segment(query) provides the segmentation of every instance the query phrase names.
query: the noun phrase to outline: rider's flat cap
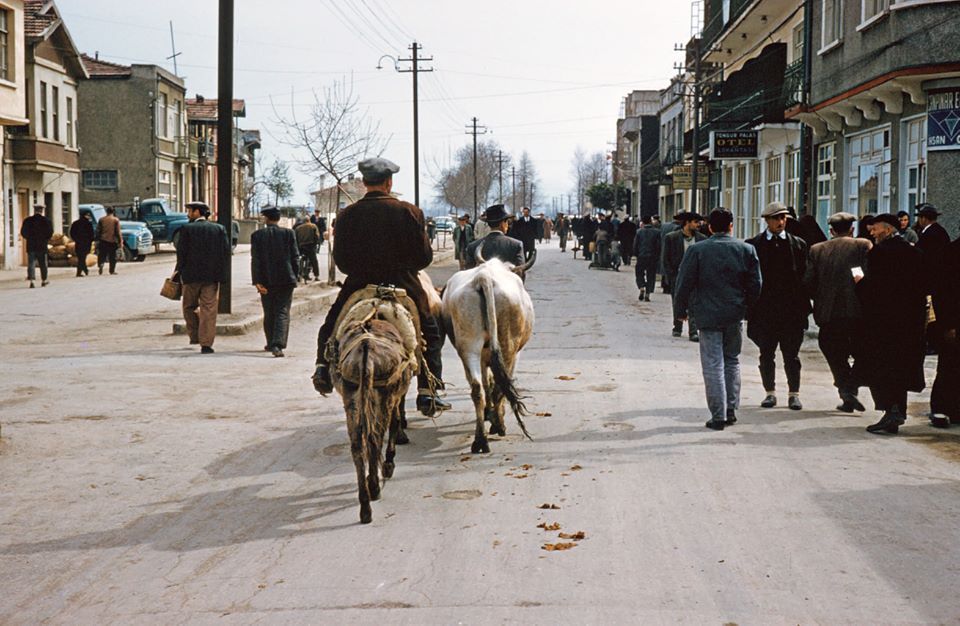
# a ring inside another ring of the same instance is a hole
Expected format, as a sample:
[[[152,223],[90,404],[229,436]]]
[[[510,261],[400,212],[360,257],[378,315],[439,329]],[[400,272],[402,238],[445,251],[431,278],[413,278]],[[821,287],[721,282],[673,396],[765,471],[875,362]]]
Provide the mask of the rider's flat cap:
[[[380,181],[385,180],[399,171],[399,166],[387,159],[380,157],[369,158],[359,162],[358,168],[364,180]]]
[[[279,209],[275,207],[266,207],[261,210],[261,214],[266,218],[272,220],[277,220],[281,217],[281,213]]]

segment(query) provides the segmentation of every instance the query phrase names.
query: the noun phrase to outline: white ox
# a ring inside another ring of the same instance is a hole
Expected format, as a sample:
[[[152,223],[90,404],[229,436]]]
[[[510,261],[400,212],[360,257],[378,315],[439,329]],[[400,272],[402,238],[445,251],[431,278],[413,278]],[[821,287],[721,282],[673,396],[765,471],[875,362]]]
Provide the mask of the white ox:
[[[504,414],[504,400],[508,401],[525,436],[529,437],[521,417],[527,411],[512,379],[518,353],[531,338],[534,320],[533,305],[521,279],[510,266],[497,259],[492,259],[472,269],[458,272],[447,282],[442,299],[442,316],[445,329],[463,363],[476,413],[476,430],[472,453],[490,452],[484,428],[484,418],[491,420],[491,434],[505,435]]]

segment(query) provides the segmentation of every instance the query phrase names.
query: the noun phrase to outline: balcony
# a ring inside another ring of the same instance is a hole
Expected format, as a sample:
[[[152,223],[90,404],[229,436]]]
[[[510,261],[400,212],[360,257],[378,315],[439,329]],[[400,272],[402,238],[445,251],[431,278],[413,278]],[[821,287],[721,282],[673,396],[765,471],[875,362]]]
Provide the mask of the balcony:
[[[783,106],[785,110],[789,109],[805,102],[803,86],[804,71],[803,60],[801,59],[787,66],[784,75],[784,80],[782,92],[783,98]]]
[[[717,0],[709,4],[709,13],[704,16],[704,24],[702,37],[703,51],[710,50],[719,39],[728,25],[735,23],[739,17],[755,0],[729,0],[729,18],[725,23],[722,6],[725,0]]]
[[[705,17],[701,50],[705,60],[721,63],[726,63],[741,56],[760,46],[772,33],[778,24],[792,14],[802,4],[797,0],[729,0],[729,18],[724,22],[722,4],[728,0],[710,0],[709,12]]]
[[[79,159],[78,152],[74,150],[68,150],[63,144],[12,134],[9,148],[8,157],[18,169],[26,165],[28,169],[35,169],[41,171],[60,171],[66,169],[79,169]]]

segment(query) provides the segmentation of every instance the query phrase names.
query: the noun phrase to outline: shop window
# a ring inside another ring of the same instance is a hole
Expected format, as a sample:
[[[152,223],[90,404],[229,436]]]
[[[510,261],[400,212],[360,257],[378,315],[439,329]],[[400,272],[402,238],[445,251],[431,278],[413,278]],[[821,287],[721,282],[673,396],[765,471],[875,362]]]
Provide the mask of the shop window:
[[[757,218],[762,211],[763,197],[763,181],[762,177],[763,171],[762,165],[760,161],[756,161],[751,164],[751,188],[750,203],[745,212],[745,223],[746,227],[743,237],[751,237],[755,235],[757,230]]]
[[[739,165],[736,167],[735,196],[735,205],[733,209],[736,219],[736,232],[737,236],[744,236],[746,229],[746,221],[747,200],[746,196],[747,190],[747,183],[746,176],[747,170],[746,165]]]
[[[835,169],[835,143],[820,144],[817,149],[817,219],[822,227],[826,227],[828,217],[834,213],[834,193],[836,176]]]
[[[926,150],[926,115],[904,121],[901,130],[901,188],[900,203],[901,209],[906,211],[912,215],[914,210],[917,205],[926,201],[927,183]]]
[[[890,211],[890,128],[883,128],[849,137],[847,141],[847,211],[857,215],[884,213]]]
[[[767,193],[765,203],[778,202],[783,202],[782,171],[782,164],[783,160],[781,156],[777,156],[767,160],[766,173],[766,183]]]
[[[784,201],[787,206],[795,208],[798,215],[803,211],[802,200],[800,194],[800,151],[796,150],[788,153],[786,160],[786,180]]]

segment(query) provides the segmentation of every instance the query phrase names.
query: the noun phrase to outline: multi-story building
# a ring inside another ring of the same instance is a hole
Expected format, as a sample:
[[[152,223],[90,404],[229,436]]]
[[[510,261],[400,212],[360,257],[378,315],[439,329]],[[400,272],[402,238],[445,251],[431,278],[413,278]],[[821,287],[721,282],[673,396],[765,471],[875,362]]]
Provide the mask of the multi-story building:
[[[705,0],[704,25],[699,46],[702,60],[701,81],[703,92],[702,126],[698,135],[698,152],[704,157],[710,157],[710,199],[732,210],[735,216],[735,235],[749,238],[764,228],[760,216],[764,205],[780,200],[801,214],[808,208],[803,192],[810,152],[809,134],[798,121],[787,116],[787,112],[799,103],[805,66],[805,3],[800,0]]]
[[[960,3],[956,0],[818,0],[812,3],[809,98],[791,114],[812,128],[815,146],[812,159],[814,212],[821,224],[830,213],[842,210],[857,214],[906,211],[912,214],[916,205],[926,200],[939,206],[952,233],[960,222],[960,208],[955,201],[960,193],[960,64]]]
[[[684,211],[689,205],[690,190],[680,188],[674,185],[673,172],[674,166],[683,164],[687,156],[684,148],[685,112],[685,95],[691,80],[690,75],[686,74],[674,78],[666,89],[659,92],[659,109],[658,113],[660,125],[659,142],[659,152],[660,170],[658,190],[658,206],[661,220],[668,223],[676,213]]]
[[[649,91],[634,90],[623,99],[620,118],[617,122],[617,141],[612,165],[614,184],[621,183],[630,191],[630,213],[637,215],[657,214],[657,179],[650,175],[651,167],[655,171],[655,163],[659,148],[659,128],[658,113],[660,106],[660,96],[658,91]]]
[[[71,222],[78,217],[77,209],[79,186],[78,85],[87,75],[78,51],[53,1],[27,0],[25,4],[25,58],[26,110],[29,124],[12,128],[9,134],[9,148],[5,156],[5,164],[11,166],[19,207],[43,204],[56,232],[68,233]]]
[[[9,144],[6,130],[11,127],[18,127],[28,123],[26,116],[26,73],[25,69],[24,4],[22,0],[0,0],[0,128],[0,163],[4,163],[0,171],[0,186],[3,196],[0,206],[0,236],[2,240],[0,247],[0,267],[10,269],[25,262],[25,248],[22,244],[19,234],[21,223],[30,213],[30,205],[26,202],[22,203],[18,194],[12,165],[7,163]]]
[[[84,121],[79,127],[81,179],[80,198],[84,203],[127,204],[138,198],[158,197],[166,199],[178,209],[187,199],[185,192],[191,187],[189,163],[198,159],[186,137],[186,117],[184,113],[185,89],[181,78],[155,65],[121,65],[82,55],[89,78],[80,82],[78,101],[79,118]]]

